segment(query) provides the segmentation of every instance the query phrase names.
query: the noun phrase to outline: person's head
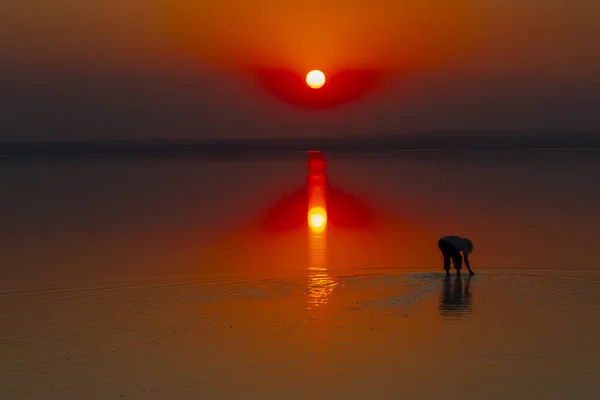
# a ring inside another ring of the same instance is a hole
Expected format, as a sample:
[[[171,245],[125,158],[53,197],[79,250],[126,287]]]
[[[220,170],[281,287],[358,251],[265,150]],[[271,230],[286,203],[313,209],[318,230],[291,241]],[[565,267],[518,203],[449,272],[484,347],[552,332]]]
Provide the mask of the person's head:
[[[468,245],[468,250],[469,250],[468,252],[469,254],[473,252],[473,244],[471,240],[467,238],[464,239],[467,241]]]

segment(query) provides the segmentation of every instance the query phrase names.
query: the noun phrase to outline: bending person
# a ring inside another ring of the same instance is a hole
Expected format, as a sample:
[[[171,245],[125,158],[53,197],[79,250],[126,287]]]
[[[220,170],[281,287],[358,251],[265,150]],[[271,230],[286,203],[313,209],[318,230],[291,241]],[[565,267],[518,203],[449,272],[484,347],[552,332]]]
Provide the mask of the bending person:
[[[457,236],[447,236],[442,238],[438,242],[438,246],[443,255],[444,263],[444,268],[446,271],[446,275],[450,275],[450,264],[452,259],[452,261],[456,270],[457,276],[460,276],[463,256],[461,256],[461,252],[463,252],[465,264],[471,276],[475,274],[471,269],[468,256],[473,250],[473,244],[470,239]]]

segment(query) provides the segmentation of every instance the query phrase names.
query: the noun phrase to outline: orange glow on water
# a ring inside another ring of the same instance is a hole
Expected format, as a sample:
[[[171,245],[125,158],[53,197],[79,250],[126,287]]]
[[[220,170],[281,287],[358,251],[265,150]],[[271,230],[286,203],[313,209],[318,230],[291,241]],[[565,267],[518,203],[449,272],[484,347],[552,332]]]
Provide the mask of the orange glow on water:
[[[309,308],[312,309],[326,303],[336,284],[327,273],[326,253],[327,241],[327,232],[326,230],[328,222],[327,207],[327,185],[326,162],[323,153],[319,151],[311,151],[308,155],[307,187],[308,203],[309,250]]]
[[[327,237],[326,233],[322,233],[311,231],[309,235],[308,250],[309,254],[308,275],[309,280],[308,289],[308,308],[312,310],[327,303],[329,297],[332,293],[337,283],[329,276],[327,269]]]
[[[318,89],[322,87],[326,82],[326,78],[323,72],[318,70],[312,70],[307,74],[306,78],[306,82],[308,86],[314,89]]]
[[[382,219],[374,205],[358,196],[339,188],[328,184],[325,156],[319,151],[308,151],[308,167],[306,184],[298,187],[295,191],[284,195],[269,208],[262,222],[264,228],[272,232],[279,232],[310,228],[311,224],[308,214],[314,208],[321,207],[324,211],[326,225],[335,229],[367,231],[374,228]],[[317,220],[315,225],[321,225]]]

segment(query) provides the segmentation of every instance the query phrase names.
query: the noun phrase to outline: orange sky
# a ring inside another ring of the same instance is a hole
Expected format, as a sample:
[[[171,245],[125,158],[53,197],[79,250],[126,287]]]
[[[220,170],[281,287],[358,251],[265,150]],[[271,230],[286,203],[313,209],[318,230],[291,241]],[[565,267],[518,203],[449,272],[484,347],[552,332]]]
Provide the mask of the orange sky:
[[[195,0],[124,0],[117,2],[66,0],[19,0],[3,6],[0,27],[0,92],[9,93],[8,106],[0,110],[0,138],[67,138],[86,132],[87,137],[155,136],[276,136],[283,132],[295,136],[310,133],[314,135],[457,128],[574,128],[593,129],[600,126],[597,110],[600,57],[596,38],[600,37],[600,2],[588,0],[369,0],[289,1]],[[262,66],[306,70],[316,68],[326,70],[363,68],[390,69],[398,72],[384,90],[360,99],[355,108],[345,106],[327,113],[311,113],[289,106],[261,91],[256,80],[248,79],[241,73]]]
[[[484,61],[486,68],[505,69],[542,68],[541,73],[591,72],[600,69],[600,54],[594,41],[600,34],[600,4],[593,1],[488,0],[476,2],[472,0],[434,0],[426,2],[411,0],[339,0],[321,1],[311,0],[280,2],[265,0],[250,2],[238,0],[146,0],[124,0],[114,4],[93,0],[82,2],[74,0],[22,0],[3,7],[3,22],[0,26],[0,44],[5,64],[37,68],[85,64],[130,66],[152,60],[159,64],[183,47],[197,56],[223,62],[228,59],[235,63],[278,62],[306,66],[316,63],[324,65],[374,63],[386,67],[411,65],[457,55],[477,65]],[[456,49],[475,45],[476,49],[463,54]]]
[[[376,0],[367,2],[359,0],[301,1],[294,0],[285,2],[266,0],[255,1],[229,0],[196,2],[181,0],[171,2],[173,25],[180,34],[180,40],[190,47],[191,51],[214,62],[237,68],[249,66],[306,70],[311,68],[332,69],[372,68],[377,69],[403,69],[431,63],[455,54],[473,38],[474,15],[471,0],[437,0],[425,2],[413,0]]]

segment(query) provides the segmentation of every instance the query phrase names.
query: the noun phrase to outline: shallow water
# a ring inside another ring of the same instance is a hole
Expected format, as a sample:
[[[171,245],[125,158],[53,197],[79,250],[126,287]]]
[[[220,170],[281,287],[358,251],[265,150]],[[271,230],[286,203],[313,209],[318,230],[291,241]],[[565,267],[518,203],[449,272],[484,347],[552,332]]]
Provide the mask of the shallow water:
[[[2,164],[0,171],[4,188],[0,198],[3,240],[0,285],[0,399],[204,398],[397,398],[403,394],[415,398],[597,398],[600,369],[600,272],[594,244],[600,194],[594,173],[600,165],[598,155],[551,155],[475,157],[416,157],[408,159],[328,160],[331,181],[373,202],[386,223],[368,232],[328,231],[326,237],[299,232],[270,235],[257,228],[256,220],[271,202],[304,181],[304,165],[300,162],[187,162]],[[443,234],[468,232],[477,246],[472,259],[477,276],[444,279],[435,240]]]
[[[395,398],[403,393],[418,398],[452,397],[471,398],[569,398],[595,398],[598,394],[597,381],[600,376],[600,274],[571,272],[567,278],[554,271],[482,271],[472,278],[445,278],[439,273],[398,273],[394,271],[378,271],[327,279],[309,273],[305,279],[236,278],[231,276],[161,275],[121,281],[107,281],[89,285],[3,290],[1,312],[7,324],[3,326],[1,358],[3,398],[177,398],[307,398],[312,397],[363,398],[377,392],[377,398]]]

